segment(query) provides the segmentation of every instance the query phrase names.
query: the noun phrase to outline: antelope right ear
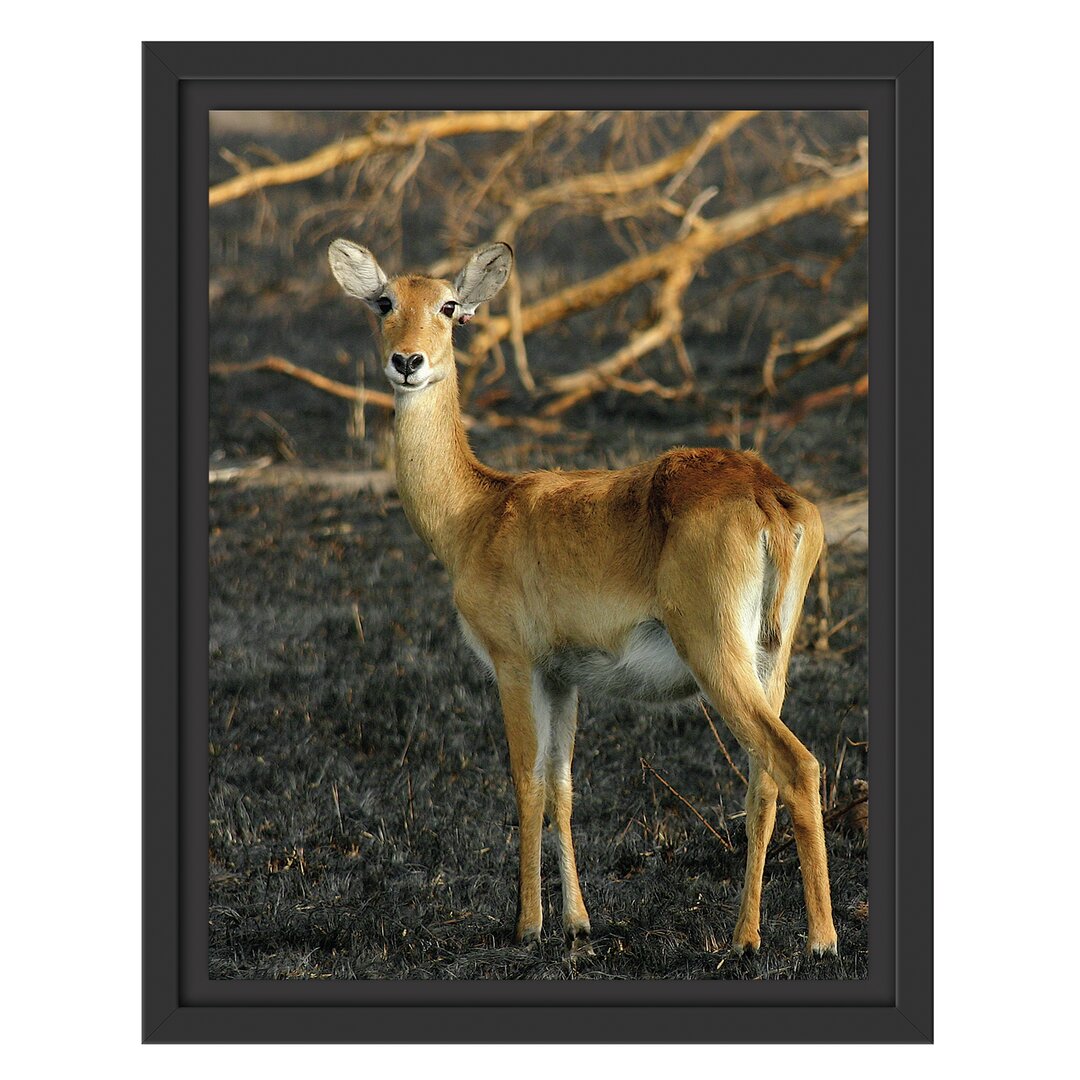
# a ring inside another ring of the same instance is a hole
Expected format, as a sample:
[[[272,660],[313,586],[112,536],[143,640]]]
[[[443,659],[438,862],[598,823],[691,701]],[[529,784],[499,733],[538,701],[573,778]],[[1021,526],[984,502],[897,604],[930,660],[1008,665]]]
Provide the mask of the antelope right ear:
[[[481,248],[474,252],[455,280],[454,285],[466,317],[473,315],[480,304],[492,298],[502,289],[509,277],[513,266],[513,253],[511,247],[503,242],[497,242]]]
[[[362,300],[370,305],[375,303],[383,293],[387,278],[373,255],[368,249],[343,239],[337,239],[331,243],[328,254],[331,269],[335,277],[346,293]]]

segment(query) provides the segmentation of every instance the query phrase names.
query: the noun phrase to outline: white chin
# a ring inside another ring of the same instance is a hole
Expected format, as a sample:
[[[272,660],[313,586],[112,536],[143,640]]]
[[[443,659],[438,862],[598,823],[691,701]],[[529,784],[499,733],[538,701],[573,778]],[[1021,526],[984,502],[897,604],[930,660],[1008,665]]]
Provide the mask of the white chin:
[[[430,377],[419,383],[410,382],[404,383],[397,379],[389,378],[391,384],[395,393],[413,393],[424,389],[431,381]]]

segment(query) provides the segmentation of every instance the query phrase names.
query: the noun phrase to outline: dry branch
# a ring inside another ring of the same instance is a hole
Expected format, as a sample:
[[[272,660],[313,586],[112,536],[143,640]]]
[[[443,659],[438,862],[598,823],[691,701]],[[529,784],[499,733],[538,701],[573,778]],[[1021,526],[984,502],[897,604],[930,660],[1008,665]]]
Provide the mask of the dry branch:
[[[772,415],[766,418],[764,426],[771,430],[778,430],[795,425],[807,414],[844,400],[864,397],[868,391],[868,373],[851,383],[842,384],[807,395],[790,410]],[[715,423],[709,426],[708,431],[709,435],[717,437],[735,436],[751,432],[760,421],[742,421],[737,419],[730,423]]]
[[[866,550],[868,542],[868,494],[865,489],[832,499],[819,501],[817,505],[822,517],[827,544],[831,547],[847,546],[854,550]]]
[[[759,113],[755,110],[728,112],[710,124],[700,136],[687,145],[643,166],[621,172],[592,173],[555,182],[529,191],[513,200],[510,211],[495,228],[493,237],[514,245],[520,227],[537,211],[552,206],[566,206],[585,199],[625,196],[652,186],[676,174],[665,192],[673,192],[685,179],[693,168],[709,150],[725,142],[739,128]],[[694,218],[693,214],[666,195],[649,199],[646,205],[655,205],[681,219]],[[439,278],[450,274],[456,266],[456,258],[448,257],[433,263],[426,271],[431,275]],[[605,219],[635,215],[642,208],[621,203],[604,211]],[[486,193],[493,181],[492,174],[477,188],[478,192]],[[497,175],[505,166],[501,158],[491,172]],[[515,346],[516,357],[523,357],[523,347]],[[479,201],[479,195],[473,195],[472,205]],[[511,335],[516,333],[516,326],[511,328]]]
[[[395,408],[392,394],[358,388],[329,378],[277,356],[268,356],[259,360],[235,363],[219,362],[210,364],[210,374],[225,376],[257,371],[273,371],[290,376],[331,394],[351,401],[375,405],[389,409]]]
[[[757,110],[729,112],[711,123],[694,142],[643,166],[623,172],[606,172],[574,177],[530,191],[515,202],[510,213],[500,224],[496,232],[496,238],[509,241],[527,218],[543,207],[568,203],[584,198],[626,195],[651,186],[677,174],[676,179],[684,178],[708,150],[723,142],[740,127],[757,114]],[[664,193],[670,197],[673,189]]]
[[[616,376],[641,357],[668,341],[681,330],[683,315],[681,301],[697,269],[697,264],[687,262],[675,266],[665,280],[658,299],[659,318],[652,326],[632,336],[628,343],[604,360],[579,371],[549,380],[548,388],[563,395],[543,409],[544,416],[559,415],[581,400],[610,385]]]
[[[561,423],[555,420],[545,420],[537,417],[523,416],[509,417],[493,411],[483,413],[483,422],[488,426],[494,428],[502,428],[515,427],[524,429],[538,435],[551,435],[561,433],[563,429]]]
[[[852,310],[831,326],[814,337],[789,343],[774,339],[764,362],[762,376],[765,389],[771,395],[777,394],[777,381],[785,381],[817,360],[828,354],[839,345],[865,333],[868,326],[868,304],[863,303]],[[777,359],[786,355],[792,355],[800,358],[777,379],[775,372]]]
[[[224,377],[258,371],[272,371],[287,375],[337,397],[363,404],[370,404],[391,410],[395,408],[393,395],[349,385],[327,377],[277,356],[268,356],[258,360],[234,363],[220,362],[212,363],[209,369],[212,374]],[[547,435],[562,431],[558,421],[529,417],[507,417],[489,410],[483,417],[483,422],[492,428],[519,427],[534,434]],[[478,422],[474,416],[463,414],[462,419],[467,429],[475,426]]]
[[[720,748],[722,753],[729,765],[745,786],[748,786],[748,781],[746,777],[734,762],[713,721],[709,713],[708,708],[703,700],[700,703],[704,715],[715,739]]]
[[[731,841],[716,830],[693,804],[693,803],[673,787],[655,768],[647,759],[641,757],[640,761],[642,768],[652,774],[662,785],[685,805],[717,840],[729,851],[735,850]]]
[[[208,468],[208,480],[210,484],[249,478],[256,475],[273,464],[273,456],[266,455],[249,462]]]
[[[684,399],[694,391],[694,383],[689,381],[675,387],[664,386],[652,378],[644,378],[637,380],[628,380],[617,376],[613,376],[607,381],[611,388],[629,393],[635,396],[654,395],[662,399],[671,401]]]
[[[521,325],[521,292],[520,275],[512,275],[508,285],[507,313],[511,324],[511,331],[510,335],[516,369],[521,383],[530,394],[534,393],[536,388],[534,380],[529,369],[526,346]]]
[[[687,237],[669,243],[656,251],[626,261],[599,276],[571,286],[521,311],[521,333],[526,334],[580,312],[598,307],[644,282],[670,272],[681,264],[698,265],[709,255],[794,218],[821,209],[867,189],[868,167],[864,160],[836,170],[836,175],[795,185],[752,205],[710,221],[700,221]],[[492,317],[478,334],[470,349],[474,362],[511,332],[511,321],[506,315]]]
[[[519,132],[541,123],[553,115],[551,110],[449,113],[395,125],[326,146],[300,160],[250,170],[209,188],[209,203],[211,207],[248,195],[265,187],[284,185],[312,178],[344,163],[356,160],[378,150],[412,148],[428,140],[472,133],[503,131]]]
[[[388,470],[368,470],[345,468],[311,467],[294,464],[271,464],[269,458],[261,458],[245,465],[210,468],[210,483],[232,481],[255,487],[319,487],[339,493],[369,492],[382,498],[396,493],[396,478]]]
[[[349,161],[371,191],[361,205],[362,217],[392,203],[399,226],[404,193],[417,191],[426,152],[444,153],[460,163],[460,183],[445,195],[458,208],[472,200],[467,219],[485,198],[502,203],[505,215],[495,231],[501,239],[511,239],[532,213],[546,207],[593,210],[604,218],[633,211],[632,202],[643,197],[681,219],[680,231],[651,252],[641,232],[632,229],[625,261],[595,277],[547,294],[530,306],[523,304],[520,278],[511,279],[505,311],[477,321],[476,333],[463,362],[462,398],[468,403],[485,359],[493,353],[498,363],[481,385],[487,387],[502,377],[511,360],[527,393],[537,392],[525,347],[528,334],[613,301],[626,304],[634,287],[655,281],[658,285],[651,325],[633,330],[622,346],[595,364],[545,380],[543,390],[552,397],[537,417],[513,418],[475,406],[465,423],[521,427],[541,436],[560,431],[558,417],[578,401],[605,389],[675,400],[694,391],[694,377],[681,339],[686,292],[708,257],[793,219],[832,207],[868,188],[866,156],[713,219],[701,218],[701,211],[716,188],[687,193],[684,207],[671,199],[707,152],[718,146],[727,155],[730,137],[758,113],[740,110],[721,115],[691,140],[648,161],[656,142],[640,139],[633,153],[620,159],[623,168],[574,175],[560,156],[589,130],[582,115],[541,110],[444,113],[408,121],[384,119],[366,133],[321,148],[304,159],[254,168],[235,158],[240,175],[209,189],[210,206],[253,193],[266,200],[262,188],[308,179]],[[800,341],[773,340],[762,377],[768,391],[837,347],[851,350],[867,328],[868,308],[863,303],[819,335]],[[261,370],[275,371],[354,403],[393,409],[393,396],[334,380],[275,355],[247,363],[210,365],[218,376]],[[744,430],[760,441],[767,431],[790,427],[804,415],[839,400],[866,394],[866,376],[853,383],[810,395],[787,411],[744,422],[738,414],[709,430],[739,443]],[[480,176],[462,162],[450,135],[502,131],[525,133]],[[644,355],[670,344],[682,367],[682,383],[668,387],[632,368]],[[569,177],[525,191],[527,172],[517,166],[523,153],[545,154],[545,175]],[[800,268],[793,263],[749,276],[748,280]],[[857,237],[829,267],[829,275],[854,251]],[[624,146],[633,141],[633,129],[620,130]],[[551,117],[573,115],[568,126]],[[351,203],[334,204],[333,209],[350,209]],[[535,136],[527,132],[549,120]]]

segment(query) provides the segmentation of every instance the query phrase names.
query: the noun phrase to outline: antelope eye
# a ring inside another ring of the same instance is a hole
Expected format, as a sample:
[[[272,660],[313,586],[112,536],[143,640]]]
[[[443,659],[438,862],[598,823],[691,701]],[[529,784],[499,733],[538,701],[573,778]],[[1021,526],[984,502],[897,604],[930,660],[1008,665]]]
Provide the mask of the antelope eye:
[[[388,297],[384,296],[376,300],[376,305],[381,315],[385,316],[392,310],[392,302]]]
[[[440,310],[442,314],[448,318],[453,318],[455,310],[458,306],[456,302],[451,301],[444,304]]]

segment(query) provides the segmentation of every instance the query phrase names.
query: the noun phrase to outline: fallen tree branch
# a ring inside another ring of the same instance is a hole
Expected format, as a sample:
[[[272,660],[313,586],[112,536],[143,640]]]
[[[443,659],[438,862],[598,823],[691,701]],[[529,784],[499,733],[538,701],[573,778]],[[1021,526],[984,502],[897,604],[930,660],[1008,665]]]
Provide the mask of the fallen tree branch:
[[[657,303],[659,317],[652,326],[632,336],[626,344],[606,359],[579,371],[552,378],[548,382],[548,389],[563,395],[543,409],[543,416],[557,416],[590,395],[611,385],[614,378],[638,359],[673,338],[682,329],[682,299],[696,272],[698,264],[687,262],[675,266],[668,275],[660,292]]]
[[[561,424],[556,420],[545,420],[540,418],[527,416],[509,417],[493,411],[489,411],[483,414],[483,423],[492,428],[520,428],[538,435],[551,435],[561,433],[563,429]]]
[[[680,184],[705,153],[727,139],[741,126],[758,114],[758,110],[730,111],[711,123],[699,137],[691,143],[665,156],[640,167],[622,172],[606,172],[568,178],[528,192],[514,203],[510,213],[498,226],[495,237],[508,242],[528,217],[543,207],[571,202],[585,198],[624,195],[649,187],[676,174]],[[669,198],[676,185],[664,192]]]
[[[868,539],[868,493],[865,489],[844,496],[820,501],[817,504],[825,529],[826,544],[832,547],[848,546],[855,550],[866,550]]]
[[[319,466],[315,467],[292,464],[270,463],[270,458],[260,458],[246,466],[210,468],[210,483],[235,482],[254,487],[316,486],[343,493],[368,492],[383,497],[396,493],[396,478],[392,472],[385,470],[362,470]]]
[[[513,244],[520,227],[536,212],[546,207],[567,204],[584,199],[627,195],[651,186],[675,175],[659,202],[663,209],[680,218],[694,217],[701,204],[691,208],[694,214],[671,200],[670,196],[686,178],[695,166],[708,151],[723,143],[746,122],[758,115],[759,110],[730,111],[711,123],[699,137],[687,145],[645,165],[622,172],[604,172],[572,177],[528,191],[513,202],[510,212],[503,218],[493,233],[495,239]],[[426,272],[439,278],[450,274],[455,266],[455,259],[445,258],[431,265]],[[609,212],[617,216],[635,211],[626,208]]]
[[[770,430],[778,430],[792,426],[808,414],[844,400],[865,397],[868,391],[868,373],[851,383],[843,384],[807,395],[791,409],[768,417],[765,421],[765,427]],[[720,437],[735,436],[751,432],[760,421],[745,421],[737,420],[730,423],[714,423],[707,428],[709,436]]]
[[[839,345],[866,332],[868,325],[868,304],[863,303],[852,310],[831,326],[814,337],[785,343],[776,338],[771,345],[763,365],[762,380],[767,393],[774,396],[777,392],[777,384],[790,378],[795,374],[831,352]],[[777,360],[784,355],[792,355],[799,358],[796,363],[787,368],[778,379],[775,373]]]
[[[628,380],[614,375],[609,381],[610,388],[639,396],[651,394],[665,400],[681,400],[692,394],[694,387],[694,383],[689,381],[674,387],[666,386],[651,378],[645,378],[637,380]]]
[[[212,363],[209,369],[212,374],[224,377],[258,371],[273,371],[289,376],[330,394],[350,401],[374,405],[390,410],[395,408],[393,395],[348,385],[276,356],[268,356],[259,360],[233,363],[221,362]],[[555,434],[562,430],[559,422],[526,416],[507,417],[493,411],[487,411],[481,421],[492,428],[518,427],[540,435]],[[463,423],[468,429],[479,423],[474,416],[462,414]]]
[[[712,220],[701,220],[687,237],[671,242],[655,251],[626,261],[599,276],[568,287],[521,311],[521,333],[526,334],[580,312],[598,307],[644,282],[668,273],[682,263],[700,264],[707,256],[791,219],[823,208],[867,189],[868,167],[864,160],[838,170],[834,176],[798,184],[749,206]],[[469,351],[474,363],[511,332],[511,319],[505,315],[492,317],[474,339]]]
[[[252,477],[273,464],[274,457],[267,455],[248,462],[238,464],[214,467],[210,467],[208,471],[208,480],[210,484]]]
[[[227,377],[236,374],[258,371],[274,371],[307,383],[323,391],[351,401],[375,405],[388,409],[394,409],[393,395],[352,386],[327,377],[277,356],[268,356],[259,360],[234,363],[221,362],[211,363],[209,369],[211,374]]]
[[[209,188],[209,203],[211,207],[248,195],[265,187],[285,185],[312,178],[344,163],[358,159],[378,150],[413,147],[427,140],[472,133],[503,131],[519,132],[543,122],[553,115],[552,110],[447,113],[385,128],[322,147],[303,159],[250,170]]]

